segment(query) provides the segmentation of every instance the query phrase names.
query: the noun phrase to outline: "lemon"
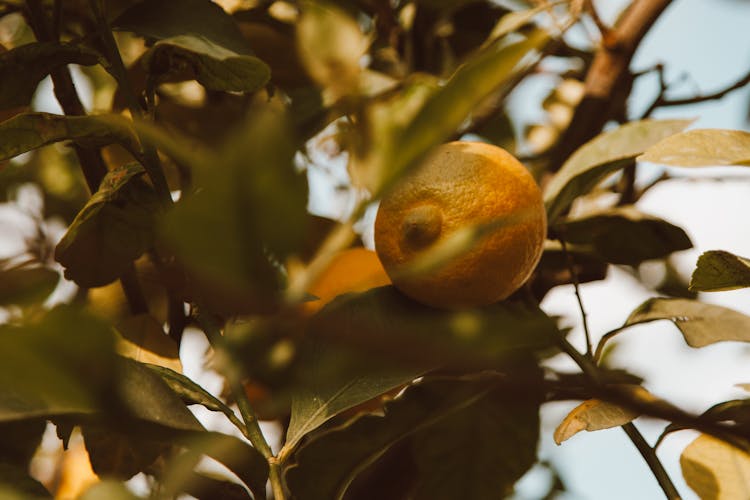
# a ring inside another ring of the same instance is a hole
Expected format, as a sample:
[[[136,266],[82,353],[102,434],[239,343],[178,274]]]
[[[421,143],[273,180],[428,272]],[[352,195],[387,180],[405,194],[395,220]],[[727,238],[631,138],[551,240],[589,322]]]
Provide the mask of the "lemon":
[[[375,244],[377,253],[386,271],[397,288],[410,297],[427,305],[451,309],[485,305],[502,300],[522,286],[532,273],[541,256],[547,229],[542,193],[531,174],[518,160],[506,151],[493,145],[477,142],[457,141],[440,146],[425,162],[404,178],[381,199],[375,223]],[[493,229],[460,254],[448,259],[430,272],[419,274],[403,272],[414,260],[460,229],[483,224]]]

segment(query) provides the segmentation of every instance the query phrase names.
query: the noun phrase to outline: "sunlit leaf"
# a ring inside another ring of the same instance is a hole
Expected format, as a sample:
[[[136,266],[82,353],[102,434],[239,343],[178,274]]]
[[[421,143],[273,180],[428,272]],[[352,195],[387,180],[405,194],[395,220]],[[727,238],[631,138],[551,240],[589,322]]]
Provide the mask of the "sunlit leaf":
[[[48,268],[42,267],[20,267],[0,271],[0,305],[4,306],[13,304],[18,305],[41,302],[53,292],[59,281],[60,277],[59,273]]]
[[[554,345],[557,328],[554,321],[539,309],[508,301],[481,308],[457,311],[441,310],[422,305],[406,297],[391,286],[372,289],[366,293],[343,295],[332,302],[313,318],[311,325],[311,335],[347,346],[353,346],[397,360],[408,362],[466,365],[477,367],[496,366],[498,362]]]
[[[370,43],[361,30],[357,22],[344,12],[333,6],[315,2],[304,2],[300,18],[296,25],[297,48],[303,63],[309,74],[316,82],[330,90],[333,100],[358,90],[360,72],[360,61]]]
[[[37,42],[23,45],[6,52],[0,51],[0,79],[3,83],[0,89],[0,110],[26,105],[30,103],[39,82],[53,71],[69,64],[76,64],[89,66],[100,62],[100,55],[92,50],[78,45],[47,42]],[[6,142],[0,139],[0,145]]]
[[[430,94],[422,106],[419,99],[414,101],[417,111],[403,110],[408,118],[401,118],[402,107],[398,104],[390,109],[386,108],[371,118],[372,144],[365,155],[355,156],[352,166],[358,173],[352,176],[373,193],[378,193],[387,188],[406,170],[416,165],[435,147],[455,133],[474,108],[480,104],[486,97],[506,83],[522,68],[521,63],[531,54],[546,43],[549,37],[544,31],[536,31],[527,38],[510,45],[493,44],[480,52],[461,66],[439,90]],[[407,92],[417,90],[424,96],[422,88],[407,88]]]
[[[722,250],[704,252],[698,259],[696,268],[693,272],[689,286],[690,290],[710,292],[750,287],[750,259],[744,258]]]
[[[89,200],[73,221],[55,250],[55,259],[65,267],[65,277],[84,287],[96,287],[108,284],[120,277],[125,270],[153,244],[155,217],[160,207],[160,203],[153,189],[142,179],[143,167],[133,163],[112,171],[105,176],[99,189]]]
[[[683,335],[689,346],[696,347],[701,347],[722,341],[735,341],[750,342],[750,317],[728,308],[687,299],[681,299],[653,298],[640,305],[628,318],[625,325],[629,325],[658,320],[668,320],[674,323]]]
[[[457,431],[462,428],[458,440],[467,439],[466,419],[474,421],[482,411],[488,410],[488,420],[476,426],[477,433],[472,437],[472,448],[479,447],[498,461],[488,462],[488,478],[497,476],[503,490],[532,462],[536,443],[538,403],[530,402],[536,398],[526,391],[525,396],[502,387],[500,379],[492,376],[464,379],[432,379],[409,387],[403,395],[385,406],[385,416],[366,415],[349,424],[329,430],[305,443],[296,454],[297,464],[287,472],[287,482],[295,497],[302,500],[315,499],[333,500],[342,498],[354,478],[367,467],[375,462],[394,444],[408,438],[415,437],[413,454],[435,452],[435,457],[450,461],[452,456],[467,461],[455,473],[464,474],[467,466],[476,466],[479,461],[474,461],[454,450],[428,449],[429,429],[443,422]],[[422,466],[427,474],[439,474],[434,461],[425,455]],[[509,437],[508,433],[515,434],[517,446],[502,447],[495,440]],[[480,485],[461,485],[478,489],[472,493],[488,494]],[[496,498],[498,493],[496,488],[490,496],[472,496],[472,498]],[[487,483],[488,488],[498,485],[494,479]],[[431,487],[426,482],[423,486],[426,495]],[[514,404],[506,403],[514,399]],[[441,434],[441,439],[449,437]],[[480,440],[492,440],[485,443]]]
[[[595,399],[585,401],[571,411],[558,426],[554,433],[554,440],[559,445],[581,431],[594,431],[621,426],[637,418],[638,414],[615,404]]]
[[[108,116],[65,116],[46,113],[23,113],[0,123],[0,161],[12,158],[21,154],[51,143],[69,140],[74,141],[85,146],[101,146],[113,143],[119,143],[131,150],[138,150],[136,136],[125,120]]]
[[[690,130],[667,138],[648,148],[643,154],[638,157],[638,161],[646,161],[665,165],[693,167],[732,165],[750,166],[750,132],[738,130],[704,129]]]
[[[730,500],[750,497],[750,455],[714,437],[707,435],[700,435],[685,448],[680,457],[680,463],[685,481],[698,495],[701,499],[710,500]]]
[[[146,314],[131,316],[122,321],[117,327],[120,337],[117,344],[117,349],[120,354],[140,362],[163,366],[179,372],[183,371],[179,356],[179,347],[175,341],[166,335],[163,328],[154,317]]]
[[[143,0],[133,5],[120,14],[112,23],[113,28],[125,31],[131,31],[139,35],[153,39],[160,40],[188,34],[204,38],[214,43],[239,54],[250,55],[250,46],[243,36],[234,20],[217,4],[209,0],[171,0],[167,2],[155,2],[151,0]]]
[[[538,14],[544,11],[550,10],[554,6],[563,2],[558,1],[543,4],[531,9],[510,12],[506,14],[500,19],[492,30],[488,38],[486,43],[491,43],[509,34],[518,30],[528,24]]]
[[[98,411],[114,380],[114,342],[108,327],[99,321],[73,308],[59,307],[47,313],[39,322],[20,326],[4,325],[0,331],[0,398],[0,421],[7,421],[57,415],[89,413]]]
[[[633,206],[624,206],[591,213],[581,217],[564,219],[555,227],[567,242],[591,247],[593,252],[601,256],[609,263],[635,265],[646,260],[665,257],[673,252],[692,248],[692,243],[683,229],[664,220],[641,212]]]
[[[564,212],[576,197],[587,192],[609,174],[632,162],[640,154],[649,147],[661,140],[679,132],[690,124],[690,120],[644,120],[629,123],[599,135],[578,149],[565,163],[549,182],[545,189],[544,197],[550,222],[554,222],[559,215]]]
[[[253,92],[263,87],[270,79],[270,70],[264,62],[253,56],[239,54],[214,43],[207,39],[191,35],[181,35],[158,41],[145,55],[144,62],[149,68],[149,72],[158,79],[171,79],[174,75],[186,79],[193,78],[207,88],[213,90],[243,92]]]

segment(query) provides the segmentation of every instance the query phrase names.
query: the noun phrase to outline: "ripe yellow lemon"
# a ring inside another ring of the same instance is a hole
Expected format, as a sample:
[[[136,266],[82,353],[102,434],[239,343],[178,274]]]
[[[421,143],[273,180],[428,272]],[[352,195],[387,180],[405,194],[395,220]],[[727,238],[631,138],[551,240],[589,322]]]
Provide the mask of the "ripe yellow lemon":
[[[546,215],[540,188],[526,168],[508,152],[496,146],[477,142],[456,141],[440,146],[425,162],[408,175],[382,198],[375,223],[375,243],[377,254],[396,287],[411,298],[428,305],[449,309],[490,304],[504,299],[516,290],[529,278],[541,256],[546,233]],[[485,224],[490,232],[463,252],[444,261],[437,268],[423,274],[403,273],[410,263],[461,228]]]
[[[389,285],[391,281],[374,251],[359,247],[347,249],[337,254],[329,266],[313,284],[309,287],[308,292],[318,299],[303,303],[303,310],[308,313],[315,313],[338,295],[351,292],[362,292],[375,287]]]

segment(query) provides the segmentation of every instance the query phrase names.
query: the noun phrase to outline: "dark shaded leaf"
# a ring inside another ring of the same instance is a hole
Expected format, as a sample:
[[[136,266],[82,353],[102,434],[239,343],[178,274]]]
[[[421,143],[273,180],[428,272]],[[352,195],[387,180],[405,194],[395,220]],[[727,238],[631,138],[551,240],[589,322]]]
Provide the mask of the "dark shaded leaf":
[[[534,275],[530,282],[533,293],[540,300],[553,287],[573,282],[573,274],[571,274],[571,265],[579,284],[604,279],[607,275],[608,264],[588,248],[582,248],[575,245],[566,245],[567,252],[562,251],[562,246],[558,241],[546,240],[543,253]]]
[[[101,146],[113,143],[120,143],[132,151],[138,150],[137,141],[133,131],[125,120],[119,117],[99,116],[65,116],[46,113],[22,113],[0,123],[0,161],[12,158],[28,151],[56,142],[72,140],[85,146]]]
[[[112,385],[114,377],[114,341],[110,330],[106,325],[74,308],[61,306],[50,311],[38,322],[20,326],[3,326],[0,330],[0,396],[0,422],[58,415],[89,413],[97,411]]]
[[[444,453],[453,453],[456,458],[464,460],[474,466],[478,464],[455,450],[429,449],[429,429],[439,424],[467,431],[465,424],[477,417],[477,413],[493,405],[491,400],[497,398],[501,403],[490,412],[495,416],[503,413],[502,421],[518,424],[524,431],[512,430],[521,436],[518,448],[498,446],[499,453],[515,454],[519,468],[526,466],[526,454],[535,455],[538,402],[527,405],[519,393],[514,394],[516,411],[509,405],[505,414],[500,407],[511,394],[503,396],[499,377],[488,375],[465,379],[429,379],[408,388],[402,396],[386,405],[384,416],[366,415],[346,425],[332,429],[313,438],[302,446],[296,455],[297,463],[287,471],[287,482],[295,497],[302,500],[315,499],[341,499],[352,481],[360,472],[379,459],[395,443],[415,435],[419,436],[414,442],[414,453],[434,452],[437,459],[450,460]],[[487,464],[494,474],[501,476],[514,467],[504,468],[504,456],[500,464]],[[439,474],[434,462],[425,456],[421,465],[429,470],[429,474]],[[496,428],[490,434],[500,437],[509,438]],[[515,411],[523,415],[525,422],[516,422]],[[481,424],[481,436],[485,438],[486,427]],[[533,432],[526,433],[525,425],[535,428]],[[472,441],[471,447],[482,446],[479,442]],[[466,472],[463,465],[456,473]],[[465,416],[472,415],[467,420],[460,415],[465,412]],[[501,480],[507,487],[507,477]],[[430,492],[425,484],[425,495]],[[458,440],[468,437],[464,433]],[[495,489],[493,499],[499,495]],[[483,482],[488,478],[481,475]],[[509,430],[501,423],[503,430]],[[441,435],[441,439],[451,438]]]
[[[155,219],[160,203],[154,190],[140,176],[145,172],[142,166],[132,163],[110,172],[105,176],[100,187],[75,218],[55,250],[55,259],[65,267],[65,277],[84,287],[96,287],[108,284],[119,278],[126,269],[152,245]]]
[[[576,197],[587,192],[609,174],[633,162],[636,157],[649,147],[661,140],[679,132],[690,124],[689,120],[644,120],[625,124],[618,128],[601,134],[579,148],[565,163],[546,186],[544,196],[549,222],[553,223],[569,206]]]
[[[750,259],[744,258],[722,250],[707,251],[699,257],[696,268],[693,273],[690,282],[689,289],[693,291],[704,291],[708,292],[730,290],[741,288],[750,287]]]
[[[33,478],[28,473],[27,466],[20,466],[15,464],[0,462],[0,497],[9,500],[26,500],[49,499],[53,498],[52,496],[40,482]]]
[[[98,476],[117,479],[124,481],[145,470],[167,449],[165,445],[142,438],[135,432],[138,426],[134,426],[126,432],[121,432],[108,426],[94,425],[82,425],[81,429],[91,465],[93,470]]]
[[[241,55],[203,38],[190,35],[180,35],[158,41],[145,55],[143,60],[152,75],[158,80],[177,76],[181,79],[195,79],[205,87],[212,90],[243,92],[253,92],[263,87],[270,79],[270,69],[265,63],[256,57],[247,55]]]
[[[46,427],[46,421],[43,419],[30,419],[26,420],[4,422],[0,422],[0,433],[3,437],[3,446],[0,450],[0,462],[7,462],[22,466],[27,466],[40,443]]]
[[[591,247],[594,252],[610,263],[636,265],[646,260],[665,257],[673,252],[692,248],[692,243],[683,229],[659,218],[644,214],[631,205],[604,210],[573,219],[567,218],[554,227],[568,242]]]
[[[675,299],[653,298],[640,305],[628,318],[624,325],[629,325],[658,320],[667,320],[672,321],[682,333],[689,346],[696,347],[701,347],[722,341],[735,341],[750,342],[750,317],[728,308],[687,299]]]
[[[0,271],[0,305],[23,305],[31,303],[41,303],[55,290],[60,278],[59,273],[44,267],[20,267]]]
[[[750,399],[737,399],[716,404],[704,412],[703,416],[712,420],[719,421],[725,421],[730,420],[742,425],[750,425]]]
[[[39,82],[57,68],[70,64],[76,64],[88,66],[100,63],[100,55],[92,50],[77,45],[46,42],[38,42],[22,45],[6,52],[0,51],[0,81],[4,83],[0,89],[0,110],[29,105]]]
[[[187,450],[186,454],[178,458],[169,470],[165,483],[179,488],[185,479],[190,479],[192,475],[192,463],[203,454],[218,461],[239,477],[250,489],[254,494],[256,498],[264,498],[269,469],[268,462],[256,449],[245,442],[233,436],[216,432],[185,433],[178,438],[178,443]]]
[[[539,431],[539,405],[542,397],[539,392],[526,388],[522,391],[498,389],[492,391],[472,405],[448,415],[431,426],[419,430],[413,437],[413,453],[417,467],[418,479],[413,498],[427,500],[464,498],[491,500],[510,494],[516,481],[536,462],[536,454]]]
[[[406,297],[391,286],[372,289],[362,294],[349,294],[340,296],[329,304],[312,319],[310,335],[363,349],[367,352],[380,354],[395,361],[425,363],[433,363],[442,366],[455,364],[476,367],[496,366],[498,362],[554,345],[557,332],[555,322],[542,311],[514,302],[506,301],[481,308],[458,311],[446,311],[425,306]]]
[[[184,484],[182,489],[189,495],[198,499],[209,498],[215,498],[225,500],[239,500],[252,498],[244,487],[236,483],[211,477],[207,475],[194,472]]]
[[[239,54],[250,55],[250,48],[232,17],[223,10],[220,6],[209,0],[144,0],[132,6],[120,14],[112,23],[113,28],[126,31],[131,31],[142,36],[159,40],[185,35],[200,37]]]
[[[637,160],[644,161],[666,165],[692,167],[735,165],[750,166],[750,132],[738,130],[705,129],[698,129],[684,132],[665,139],[647,149]]]

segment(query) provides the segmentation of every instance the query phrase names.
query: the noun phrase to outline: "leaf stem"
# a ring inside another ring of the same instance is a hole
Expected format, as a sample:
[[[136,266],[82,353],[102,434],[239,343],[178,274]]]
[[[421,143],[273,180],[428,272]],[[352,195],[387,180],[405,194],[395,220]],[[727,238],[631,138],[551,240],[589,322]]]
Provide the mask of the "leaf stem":
[[[588,326],[587,317],[580,292],[580,285],[572,255],[568,252],[566,243],[564,238],[561,236],[557,239],[560,241],[562,250],[566,260],[573,283],[578,305],[580,310],[585,337],[586,347],[586,357],[592,358],[592,345],[589,327]]]
[[[126,69],[110,27],[103,10],[102,0],[89,0],[89,4],[94,14],[100,39],[104,49],[105,56],[111,65],[110,71],[116,80],[126,99],[129,111],[134,119],[143,119],[145,114],[129,81]],[[145,160],[143,165],[160,199],[165,206],[169,206],[172,202],[171,194],[156,150],[153,146],[143,140],[138,133],[142,146]]]
[[[674,485],[657,456],[654,448],[649,445],[634,424],[631,422],[621,426],[637,449],[651,470],[659,485],[663,491],[667,499],[672,500],[680,500],[681,496]]]
[[[237,403],[245,428],[244,435],[249,439],[251,443],[266,459],[269,465],[269,479],[275,500],[284,500],[286,496],[279,462],[273,453],[260,427],[258,418],[245,392],[242,382],[241,372],[225,347],[225,339],[215,321],[199,308],[196,314],[196,320],[205,333],[214,348],[226,354],[227,366],[225,366],[224,374],[226,378],[233,396]]]

